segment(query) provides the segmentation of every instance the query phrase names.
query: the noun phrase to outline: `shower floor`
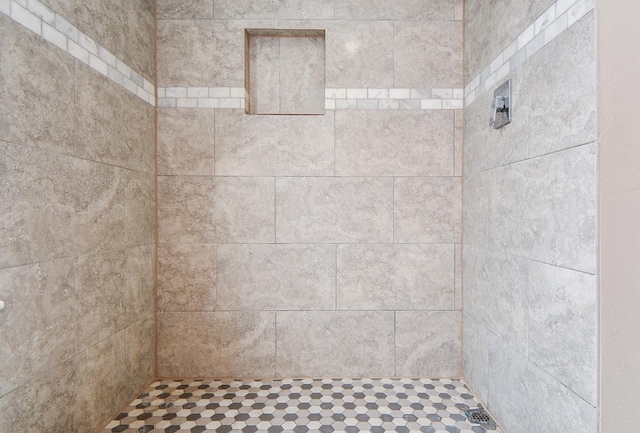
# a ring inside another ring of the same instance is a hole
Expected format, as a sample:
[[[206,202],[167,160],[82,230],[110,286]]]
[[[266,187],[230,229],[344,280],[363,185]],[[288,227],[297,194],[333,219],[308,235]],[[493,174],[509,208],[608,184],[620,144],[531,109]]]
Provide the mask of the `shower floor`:
[[[132,402],[130,406],[105,427],[102,433],[127,432],[131,433],[218,432],[296,432],[374,432],[481,433],[494,431],[468,422],[464,414],[464,408],[477,408],[479,403],[463,381],[444,379],[339,379],[239,380],[164,380],[155,382]]]

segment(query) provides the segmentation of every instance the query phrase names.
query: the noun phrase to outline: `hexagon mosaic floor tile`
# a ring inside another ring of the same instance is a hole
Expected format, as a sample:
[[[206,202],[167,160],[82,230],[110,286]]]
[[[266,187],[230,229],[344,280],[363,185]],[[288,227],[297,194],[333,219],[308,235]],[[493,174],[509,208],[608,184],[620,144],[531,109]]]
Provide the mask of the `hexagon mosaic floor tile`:
[[[289,432],[299,433],[310,432],[332,433],[381,432],[469,433],[502,432],[502,430],[486,430],[483,426],[469,422],[465,415],[465,410],[478,407],[479,403],[462,381],[445,379],[356,379],[304,379],[243,381],[239,380],[166,380],[155,382],[132,402],[130,406],[105,427],[102,433],[132,432],[139,433],[266,432],[270,433]]]

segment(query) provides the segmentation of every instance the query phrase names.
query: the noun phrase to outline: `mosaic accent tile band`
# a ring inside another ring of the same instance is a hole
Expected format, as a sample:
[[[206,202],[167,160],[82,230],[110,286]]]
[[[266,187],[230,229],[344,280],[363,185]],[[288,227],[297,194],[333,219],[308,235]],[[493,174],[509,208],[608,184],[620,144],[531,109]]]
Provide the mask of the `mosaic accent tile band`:
[[[418,89],[402,88],[340,88],[332,89],[325,89],[325,110],[379,110],[399,110],[403,109],[420,110],[454,110],[463,108],[463,89],[451,88]],[[158,106],[165,108],[245,108],[246,91],[241,87],[158,87]]]
[[[492,60],[480,73],[470,80],[464,90],[465,97],[465,106],[472,104],[479,96],[483,94],[545,46],[578,21],[595,7],[595,0],[558,0],[553,4],[525,30],[505,49]]]
[[[489,431],[504,433],[501,429],[491,430],[467,420],[464,411],[480,404],[463,381],[448,379],[380,379],[356,378],[352,379],[225,380],[166,380],[155,382],[132,402],[130,406],[105,427],[102,433],[244,432],[266,432],[270,433],[289,432],[355,433],[361,432],[485,433]]]
[[[0,12],[64,51],[117,84],[151,105],[155,106],[155,86],[137,73],[120,59],[70,23],[57,13],[38,0],[0,0]]]

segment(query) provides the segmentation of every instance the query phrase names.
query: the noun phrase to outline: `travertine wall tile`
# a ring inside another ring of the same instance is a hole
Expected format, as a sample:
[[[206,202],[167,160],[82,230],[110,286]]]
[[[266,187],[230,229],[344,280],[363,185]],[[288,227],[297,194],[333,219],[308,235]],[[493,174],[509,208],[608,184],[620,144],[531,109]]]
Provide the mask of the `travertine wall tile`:
[[[320,243],[363,243],[392,242],[393,184],[392,179],[378,178],[278,178],[276,182],[276,239],[278,243],[303,243],[307,242]]]
[[[106,78],[79,62],[76,62],[76,108],[75,113],[76,129],[75,156],[148,173],[154,173],[154,111],[152,107]],[[112,107],[119,107],[115,111]]]
[[[213,6],[214,0],[157,0],[157,19],[187,19],[191,18],[198,19],[209,19],[213,18]]]
[[[441,310],[454,308],[454,300],[453,245],[342,245],[338,247],[337,308],[349,310]]]
[[[394,241],[401,243],[459,243],[461,239],[462,202],[461,191],[462,187],[460,178],[453,177],[414,178],[396,178],[394,189]]]
[[[216,283],[216,246],[212,244],[188,244],[180,245],[160,244],[158,248],[158,266],[157,299],[159,311],[211,311],[215,309],[217,296]]]
[[[280,114],[324,114],[325,86],[325,37],[294,37],[294,38],[280,38],[280,71],[279,75],[280,97]]]
[[[248,0],[214,0],[214,15],[216,19],[330,19],[334,17],[334,4],[335,0],[263,0],[259,2]]]
[[[336,141],[335,145],[336,159],[336,174],[342,176],[447,176],[453,174],[453,113],[442,111],[425,111],[403,110],[396,111],[378,110],[336,111]]]
[[[245,377],[275,377],[275,312],[229,312],[168,312],[158,313],[159,328],[158,365],[158,376],[163,377],[173,377],[184,375],[193,377],[211,375],[218,377],[240,376]]]
[[[418,312],[400,311],[396,313],[396,375],[400,376],[423,377],[459,377],[462,373],[462,335],[461,312],[450,311]]]
[[[462,87],[463,80],[462,73],[462,23],[458,21],[406,21],[396,23],[394,30],[394,85],[398,87],[421,88],[454,87]]]
[[[419,0],[399,0],[392,2],[377,0],[336,0],[336,18],[345,19],[383,19],[406,20],[454,20],[454,3],[448,0],[438,0],[426,2]]]
[[[217,307],[222,310],[329,310],[335,307],[336,256],[335,246],[329,245],[219,245],[217,249]]]
[[[74,60],[64,53],[54,49],[35,34],[20,31],[21,26],[4,15],[0,15],[0,137],[5,141],[34,146],[44,149],[69,154],[73,154],[74,128],[73,112],[74,100],[73,92],[74,76]]]
[[[248,41],[248,58],[244,61],[249,63],[249,81],[248,85],[250,94],[250,113],[259,114],[280,114],[281,99],[280,101],[280,70],[281,50],[279,37],[250,37]]]
[[[394,369],[393,348],[394,312],[370,312],[307,311],[303,312],[277,312],[277,344],[276,377],[296,377],[302,375],[309,375],[315,377],[342,375],[355,376],[393,376]]]
[[[153,174],[131,171],[126,171],[125,200],[125,241],[127,246],[149,245],[155,243],[156,229],[156,211],[155,178]]]
[[[159,243],[210,243],[214,242],[229,243],[274,243],[274,178],[224,177],[216,177],[193,176],[186,177],[160,176],[158,180],[159,218]]]
[[[158,157],[157,165],[158,175],[214,175],[214,165],[215,143],[214,138],[215,110],[203,110],[192,108],[176,108],[169,109],[159,108],[157,112],[158,144]]]
[[[216,175],[223,176],[328,176],[333,175],[334,149],[334,112],[321,116],[248,116],[239,110],[219,110],[216,115],[215,141],[216,145],[216,162],[215,167]]]
[[[153,313],[141,318],[130,326],[125,331],[125,354],[127,369],[127,394],[134,395],[147,386],[150,379],[155,377],[155,355],[156,351],[155,342],[155,312],[151,312]]]

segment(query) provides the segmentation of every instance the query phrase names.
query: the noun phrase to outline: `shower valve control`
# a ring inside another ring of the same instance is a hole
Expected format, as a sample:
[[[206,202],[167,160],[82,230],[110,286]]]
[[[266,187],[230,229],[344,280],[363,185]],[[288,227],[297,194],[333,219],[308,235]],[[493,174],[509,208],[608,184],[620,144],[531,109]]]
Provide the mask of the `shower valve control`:
[[[490,125],[494,125],[495,130],[511,122],[512,118],[511,101],[511,80],[509,80],[494,90],[494,98],[492,103],[491,112]]]

